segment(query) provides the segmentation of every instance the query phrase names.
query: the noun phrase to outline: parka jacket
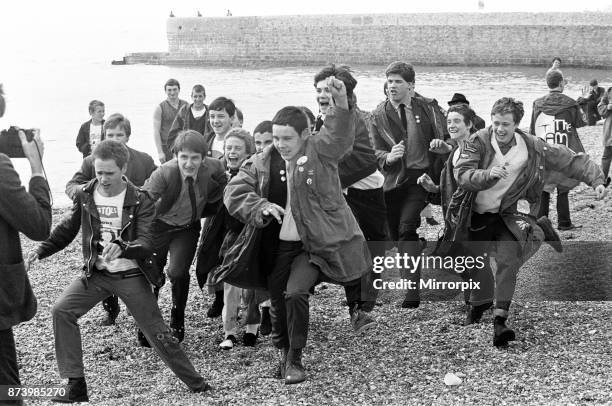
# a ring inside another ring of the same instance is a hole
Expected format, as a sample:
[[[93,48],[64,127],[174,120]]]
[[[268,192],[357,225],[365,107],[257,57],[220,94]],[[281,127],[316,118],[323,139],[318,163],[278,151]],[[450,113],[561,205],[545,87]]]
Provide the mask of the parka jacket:
[[[305,251],[309,254],[310,262],[319,267],[323,274],[337,282],[346,282],[354,280],[367,273],[372,261],[362,233],[342,194],[338,173],[338,163],[342,157],[350,151],[354,141],[354,111],[333,107],[325,118],[324,127],[317,134],[306,139],[301,149],[289,163],[288,175],[293,177],[290,190],[292,214]],[[239,238],[238,242],[257,242],[257,234],[253,228],[264,228],[270,221],[262,212],[269,203],[267,199],[270,175],[270,146],[261,153],[255,155],[245,162],[239,172],[227,185],[224,195],[224,202],[230,214],[247,224],[241,236],[250,238]],[[234,249],[238,253],[251,253],[257,249]],[[227,258],[227,262],[238,262],[237,258]]]
[[[93,194],[98,182],[96,178],[83,186],[81,190],[76,193],[71,210],[68,214],[53,230],[50,237],[38,246],[37,251],[40,259],[47,257],[63,249],[71,243],[77,235],[82,228],[82,250],[84,262],[82,276],[83,283],[87,286],[87,280],[92,274],[99,250],[99,242],[101,238],[100,227],[100,220]],[[164,280],[163,275],[154,267],[151,259],[152,251],[152,240],[151,227],[155,212],[154,204],[147,194],[138,189],[124,177],[127,182],[127,188],[123,205],[122,218],[122,227],[117,239],[112,242],[119,245],[122,250],[121,258],[132,259],[136,260],[140,269],[151,284],[162,287]]]

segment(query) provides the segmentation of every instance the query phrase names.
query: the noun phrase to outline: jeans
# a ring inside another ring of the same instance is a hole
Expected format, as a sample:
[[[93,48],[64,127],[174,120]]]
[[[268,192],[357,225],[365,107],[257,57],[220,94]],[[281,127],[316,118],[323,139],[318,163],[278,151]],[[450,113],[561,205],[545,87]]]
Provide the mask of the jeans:
[[[224,304],[222,312],[223,325],[225,339],[230,335],[237,336],[237,331],[238,327],[237,318],[240,306],[242,296],[247,306],[246,327],[246,332],[256,334],[260,323],[261,316],[255,295],[255,291],[250,289],[244,289],[225,283],[224,286]]]
[[[85,314],[98,302],[111,294],[117,295],[125,304],[150,344],[168,367],[193,391],[200,389],[205,385],[205,381],[195,369],[163,320],[156,299],[146,278],[139,272],[127,277],[128,273],[113,274],[101,271],[95,271],[88,281],[88,288],[80,278],[72,282],[61,295],[53,307],[52,312],[56,355],[60,377],[65,378],[84,377],[84,371],[81,338],[78,319]]]
[[[568,199],[569,190],[561,189],[557,188],[557,204],[558,226],[564,226],[566,227],[571,225],[570,211],[569,206],[569,197]],[[541,199],[540,208],[538,214],[538,218],[542,216],[549,216],[550,193],[546,192],[542,192]]]

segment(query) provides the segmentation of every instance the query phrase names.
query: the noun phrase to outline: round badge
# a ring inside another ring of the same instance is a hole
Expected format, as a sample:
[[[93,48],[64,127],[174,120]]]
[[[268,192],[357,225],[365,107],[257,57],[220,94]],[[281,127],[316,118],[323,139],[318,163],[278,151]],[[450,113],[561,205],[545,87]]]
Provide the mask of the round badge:
[[[281,181],[284,181],[282,182],[286,181],[286,177],[284,176],[282,176],[281,179]]]
[[[308,178],[306,182],[309,186],[310,185],[312,184],[312,179],[310,178]]]
[[[298,169],[299,172],[303,172],[304,171],[304,167],[300,166]]]
[[[283,175],[285,174],[285,170],[280,170],[280,174]]]

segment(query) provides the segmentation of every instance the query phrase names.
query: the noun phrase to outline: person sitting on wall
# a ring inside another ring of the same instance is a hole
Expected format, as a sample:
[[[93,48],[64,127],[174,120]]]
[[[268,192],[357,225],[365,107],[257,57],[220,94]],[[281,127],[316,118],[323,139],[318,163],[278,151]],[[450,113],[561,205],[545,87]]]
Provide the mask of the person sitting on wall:
[[[599,103],[605,92],[604,88],[598,85],[598,81],[594,78],[590,82],[588,87],[583,87],[581,96],[576,100],[586,114],[588,125],[593,126],[602,118],[598,111],[597,106]]]

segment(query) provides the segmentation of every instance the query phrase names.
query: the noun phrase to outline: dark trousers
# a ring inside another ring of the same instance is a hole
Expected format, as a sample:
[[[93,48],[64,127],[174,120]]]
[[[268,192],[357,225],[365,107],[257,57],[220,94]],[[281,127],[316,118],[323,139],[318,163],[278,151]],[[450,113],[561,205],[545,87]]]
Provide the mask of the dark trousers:
[[[417,231],[421,224],[421,218],[420,213],[427,204],[428,192],[419,185],[415,184],[400,189],[396,189],[385,193],[385,197],[390,235],[393,241],[398,241],[398,251],[401,255],[405,253],[411,256],[418,256],[421,251],[421,245]],[[411,272],[402,271],[402,277],[416,284],[417,288],[419,287],[420,275],[420,268]],[[411,289],[407,291],[406,300],[419,301],[419,289]]]
[[[310,263],[308,253],[304,251],[301,241],[294,242],[280,241],[275,254],[275,264],[268,276],[268,290],[270,294],[271,305],[270,312],[272,328],[272,342],[278,348],[287,348],[300,349],[306,346],[309,324],[309,289],[319,281],[332,282],[329,278],[325,277],[317,267]],[[355,303],[359,302],[361,280],[357,279],[346,284],[350,286],[346,291],[347,303]]]
[[[171,327],[176,328],[183,327],[184,321],[184,314],[189,292],[190,276],[189,270],[195,254],[201,226],[199,221],[197,221],[187,227],[177,227],[168,225],[162,222],[156,221],[153,226],[153,231],[155,238],[154,245],[154,249],[157,254],[158,269],[163,270],[166,266],[168,254],[170,255],[170,259],[166,273],[171,283],[172,299]]]
[[[605,146],[604,149],[602,157],[601,166],[604,176],[605,179],[609,176],[609,172],[612,161],[612,146]]]
[[[61,295],[52,309],[56,356],[61,378],[84,377],[84,371],[81,338],[78,319],[85,314],[97,303],[110,294],[115,294],[123,301],[149,342],[167,366],[192,390],[200,390],[205,383],[203,378],[197,372],[164,322],[155,297],[147,280],[140,272],[128,277],[124,274],[111,274],[107,272],[95,271],[89,279],[87,288],[81,279],[75,280]]]
[[[345,198],[347,203],[356,219],[366,241],[379,242],[388,241],[387,209],[386,209],[384,193],[382,188],[364,190],[352,188],[348,188]],[[363,309],[368,311],[372,310],[378,294],[379,290],[374,288],[374,280],[380,278],[380,274],[375,273],[371,270],[370,272],[362,277],[361,286],[362,288],[360,305]],[[372,257],[381,256],[385,256],[385,249],[384,244],[378,243],[369,246]]]
[[[19,376],[15,343],[12,328],[4,330],[0,330],[0,385],[20,386],[21,384]],[[23,401],[19,399],[11,400],[0,400],[0,405],[22,405]]]
[[[569,190],[557,188],[557,204],[558,226],[570,226],[571,222],[569,204],[569,197],[568,199]],[[549,216],[550,193],[546,192],[542,192],[539,212],[538,213],[538,218],[542,216]]]

